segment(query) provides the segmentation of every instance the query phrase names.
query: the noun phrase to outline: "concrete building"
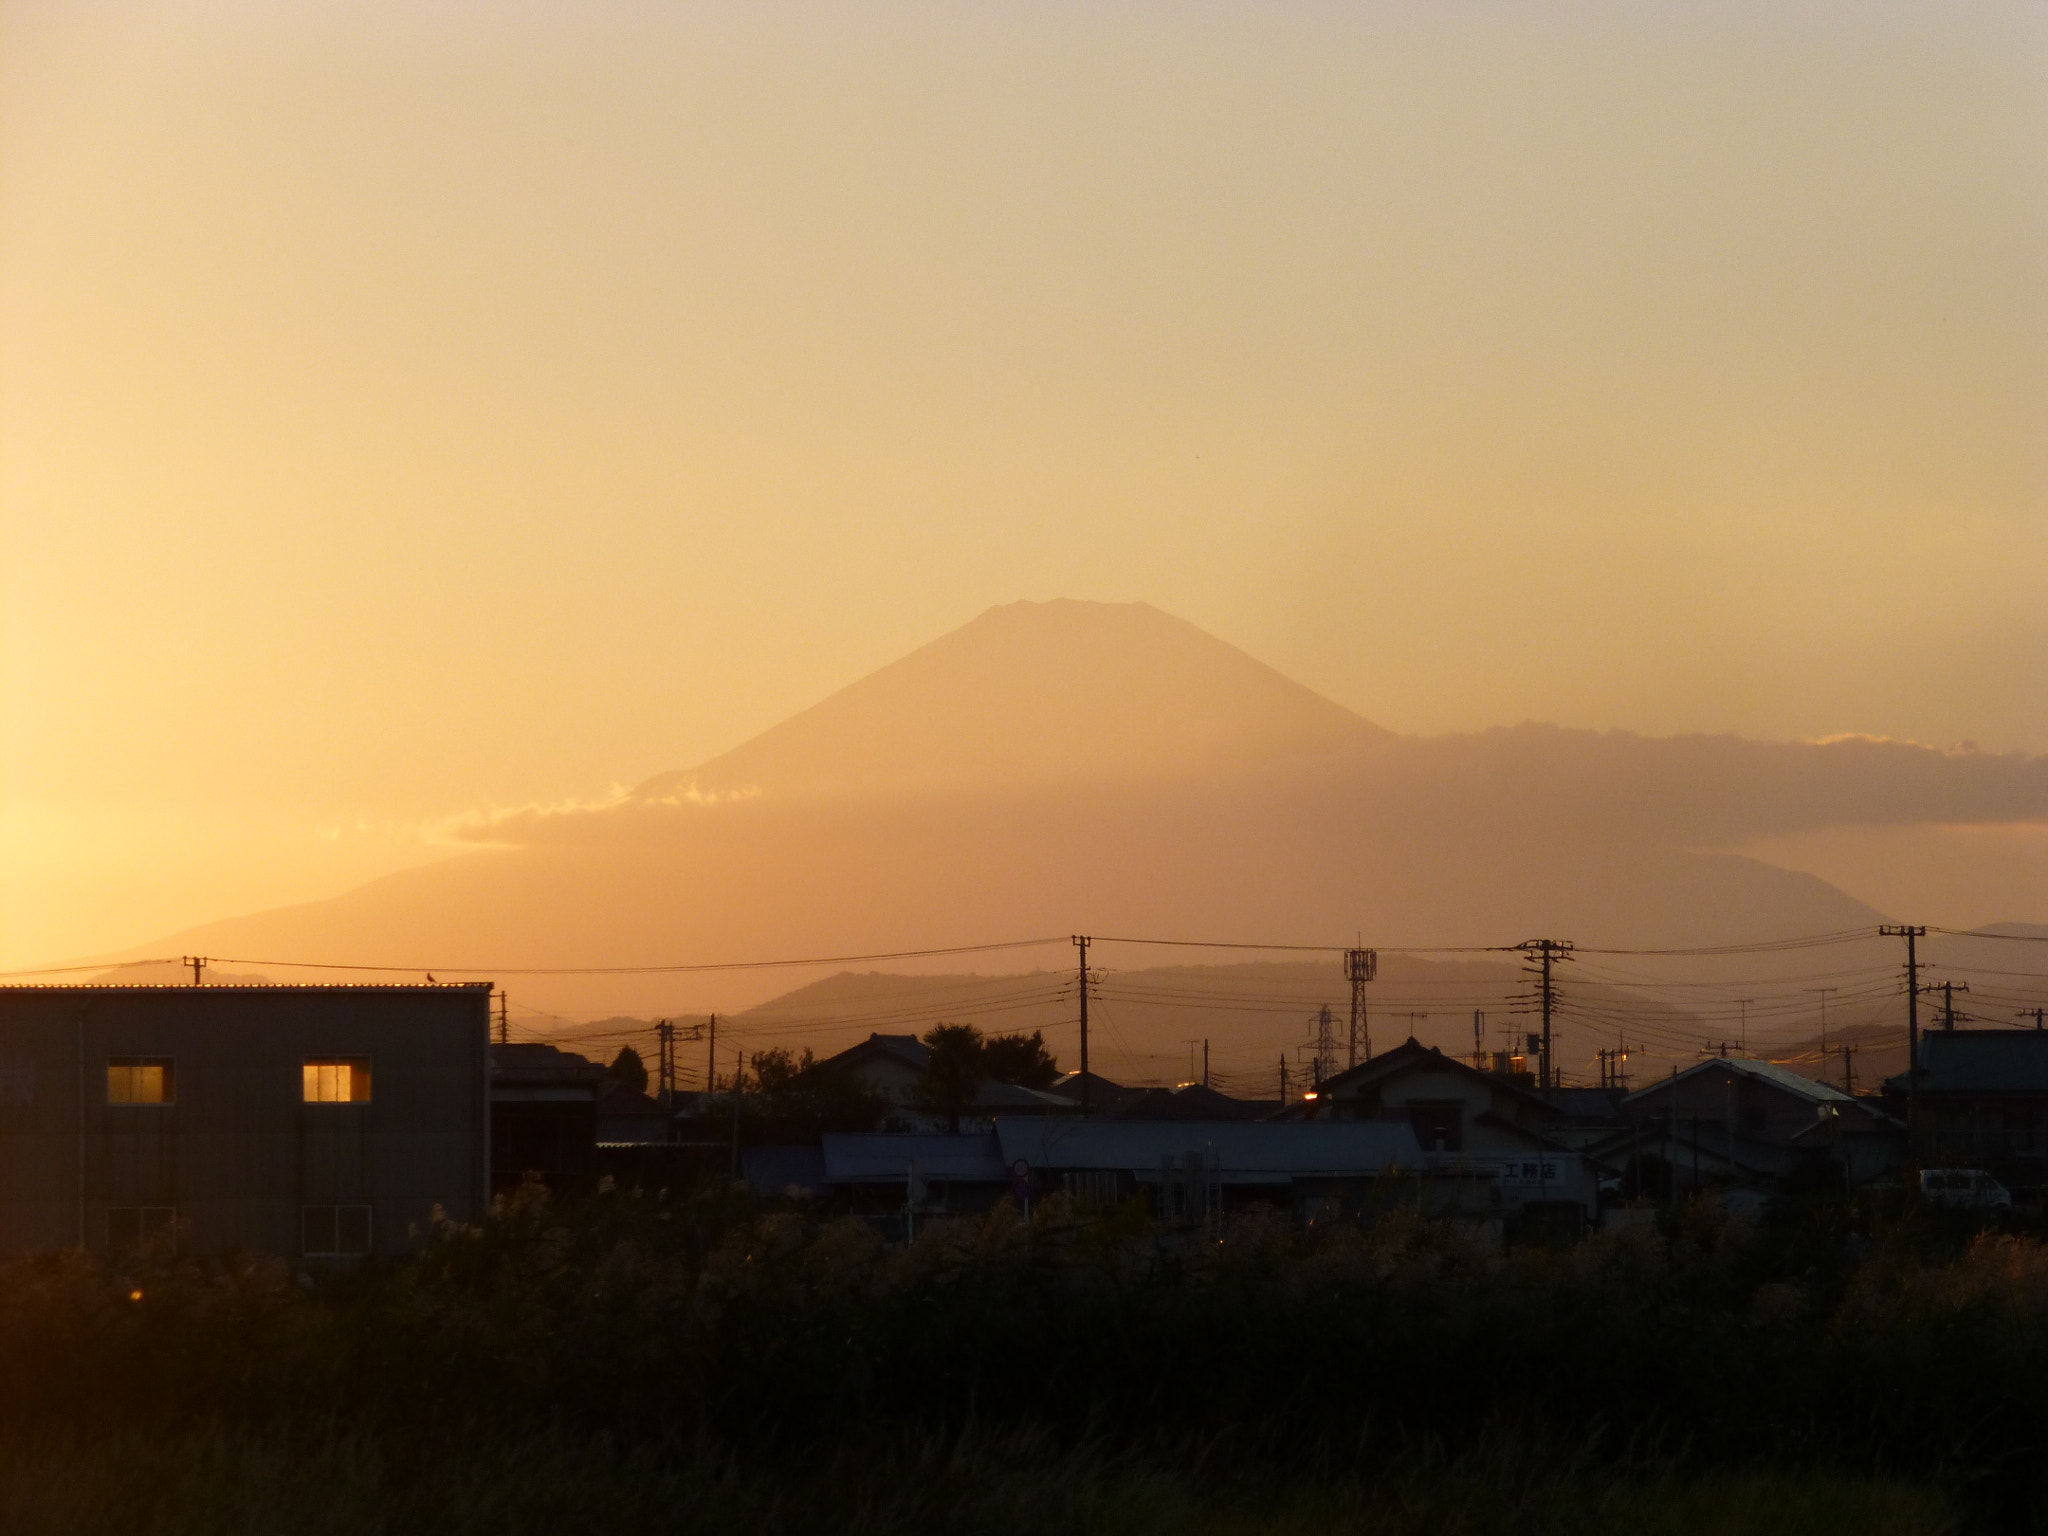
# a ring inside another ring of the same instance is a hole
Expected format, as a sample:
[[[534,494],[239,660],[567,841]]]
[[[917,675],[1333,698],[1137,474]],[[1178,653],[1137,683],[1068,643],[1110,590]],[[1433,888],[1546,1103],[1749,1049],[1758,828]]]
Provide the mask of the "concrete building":
[[[159,1241],[202,1252],[237,1246],[316,1260],[407,1247],[438,1211],[455,1220],[476,1219],[488,1201],[488,1022],[490,984],[416,986],[0,986],[0,1250],[105,1249]]]

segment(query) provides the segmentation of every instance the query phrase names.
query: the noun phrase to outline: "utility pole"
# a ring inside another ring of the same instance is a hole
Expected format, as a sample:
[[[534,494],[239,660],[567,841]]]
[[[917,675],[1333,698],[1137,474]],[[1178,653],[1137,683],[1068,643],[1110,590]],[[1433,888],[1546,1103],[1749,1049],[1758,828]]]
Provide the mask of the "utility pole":
[[[1484,1010],[1475,1010],[1473,1016],[1473,1063],[1475,1070],[1484,1071],[1486,1067],[1484,1046],[1485,1014]]]
[[[1080,1113],[1085,1118],[1092,1113],[1092,1100],[1089,1061],[1089,995],[1090,985],[1087,958],[1090,941],[1088,936],[1075,935],[1072,940],[1078,951],[1079,1025],[1080,1049]]]
[[[713,1012],[708,1019],[707,1075],[704,1092],[709,1093],[716,1091],[715,1068],[717,1015]]]
[[[1942,1029],[1951,1033],[1955,1029],[1957,1017],[1953,1001],[1953,993],[1958,990],[1968,992],[1969,988],[1967,983],[1958,984],[1951,981],[1942,983],[1940,989],[1943,995]]]
[[[1557,1002],[1553,968],[1556,961],[1568,957],[1574,947],[1571,943],[1549,939],[1539,939],[1525,942],[1515,947],[1532,958],[1539,968],[1540,1006],[1542,1022],[1539,1088],[1556,1087],[1553,1065],[1553,1025]]]
[[[736,1181],[740,1175],[741,1098],[743,1093],[745,1064],[743,1047],[735,1047],[736,1065],[732,1088],[732,1114],[731,1177]]]
[[[1920,1069],[1918,1058],[1918,999],[1921,991],[1918,980],[1917,939],[1927,933],[1925,925],[1881,925],[1880,936],[1905,937],[1907,949],[1906,963],[1909,1040],[1907,1081],[1908,1085],[1907,1119],[1909,1134],[1909,1154],[1917,1159],[1918,1152],[1917,1130],[1918,1126],[1917,1104]]]
[[[1351,1001],[1348,1066],[1356,1066],[1361,1059],[1370,1061],[1371,1055],[1365,988],[1376,976],[1377,954],[1373,949],[1353,948],[1345,953],[1345,973],[1351,989]]]
[[[1747,1008],[1755,999],[1743,998],[1737,1000],[1739,1009],[1739,1040],[1741,1053],[1746,1059],[1750,1054],[1747,1033]]]
[[[1420,1022],[1424,1021],[1431,1016],[1428,1012],[1416,1011],[1409,1011],[1405,1015],[1411,1022],[1411,1039],[1416,1037]]]
[[[658,1099],[665,1109],[672,1105],[676,1086],[675,1029],[672,1021],[663,1018],[656,1026],[658,1049]]]
[[[193,974],[192,986],[202,986],[202,972],[208,961],[203,957],[188,957],[183,958],[182,964],[190,968]]]
[[[507,1015],[508,995],[500,988],[495,999],[497,1005],[496,1014],[497,1044],[502,1045],[509,1045],[509,1021]]]
[[[1844,1058],[1844,1092],[1853,1099],[1854,1096],[1853,1057],[1855,1048],[1853,1044],[1845,1043],[1840,1047]]]
[[[1211,1088],[1210,1065],[1210,1041],[1205,1038],[1202,1042],[1202,1086],[1206,1089]]]
[[[2044,1026],[2044,1018],[2048,1018],[2048,1008],[2038,1006],[2031,1009],[2022,1009],[2017,1012],[2016,1017],[2033,1019],[2035,1030],[2040,1031]]]
[[[1288,1070],[1285,1053],[1283,1051],[1279,1058],[1279,1095],[1283,1111],[1289,1103],[1289,1083]]]
[[[1833,987],[1818,987],[1806,989],[1820,995],[1820,1054],[1824,1060],[1828,1048],[1826,1037],[1827,1009],[1829,995],[1840,989]]]

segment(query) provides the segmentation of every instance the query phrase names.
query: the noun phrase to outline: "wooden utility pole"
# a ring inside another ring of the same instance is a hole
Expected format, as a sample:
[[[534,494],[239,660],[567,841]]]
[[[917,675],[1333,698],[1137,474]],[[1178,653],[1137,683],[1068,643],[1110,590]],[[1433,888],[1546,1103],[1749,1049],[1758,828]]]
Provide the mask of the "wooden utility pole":
[[[736,1065],[732,1088],[732,1114],[731,1177],[736,1181],[740,1175],[741,1096],[743,1092],[745,1063],[743,1047],[735,1047]]]
[[[1572,943],[1550,939],[1539,939],[1525,942],[1515,947],[1532,958],[1538,968],[1540,1010],[1542,1019],[1539,1088],[1556,1087],[1554,1067],[1553,1026],[1557,1000],[1553,969],[1555,962],[1569,956],[1573,948]]]
[[[658,1049],[658,1100],[665,1108],[672,1105],[676,1086],[675,1029],[672,1021],[663,1018],[656,1026]]]
[[[1826,1035],[1828,997],[1839,989],[1835,987],[1818,987],[1806,989],[1820,996],[1820,1023],[1819,1050],[1824,1060],[1828,1050]]]
[[[1202,1042],[1202,1086],[1206,1089],[1211,1087],[1210,1056],[1210,1042],[1206,1037]]]
[[[1881,925],[1881,936],[1905,937],[1907,947],[1906,967],[1908,1015],[1908,1072],[1907,1120],[1909,1135],[1909,1153],[1916,1161],[1918,1156],[1918,1084],[1920,1073],[1918,1057],[1919,1024],[1918,1019],[1918,1002],[1920,987],[1918,980],[1917,939],[1927,933],[1925,925]]]
[[[1969,992],[1968,983],[1960,984],[1949,981],[1941,984],[1940,989],[1943,995],[1942,1029],[1950,1033],[1955,1029],[1957,1017],[1953,1001],[1954,992],[1958,991]]]
[[[182,963],[191,969],[193,974],[192,985],[197,986],[202,985],[202,972],[208,961],[203,957],[189,956],[183,959]]]
[[[705,1085],[705,1093],[714,1092],[716,1087],[715,1074],[716,1040],[717,1014],[713,1013],[708,1018],[707,1078]]]
[[[1090,982],[1087,961],[1090,940],[1088,936],[1075,935],[1072,940],[1078,951],[1078,1004],[1080,1075],[1080,1113],[1085,1118],[1092,1113],[1092,1102],[1089,1049],[1089,1000]]]
[[[2018,1011],[2015,1016],[2023,1019],[2030,1018],[2034,1021],[2034,1026],[2037,1031],[2044,1029],[2044,1018],[2048,1018],[2048,1008],[2038,1006],[2031,1009],[2023,1009]]]
[[[500,988],[497,997],[497,1027],[498,1043],[503,1046],[509,1043],[508,995]]]

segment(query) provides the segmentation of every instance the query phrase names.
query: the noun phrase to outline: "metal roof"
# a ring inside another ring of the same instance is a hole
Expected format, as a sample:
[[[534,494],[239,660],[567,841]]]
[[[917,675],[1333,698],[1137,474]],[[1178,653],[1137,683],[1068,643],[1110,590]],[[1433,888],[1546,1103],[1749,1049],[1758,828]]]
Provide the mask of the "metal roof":
[[[2026,1029],[1980,1030],[1945,1030],[1936,1028],[1921,1033],[1919,1091],[1926,1092],[2048,1092],[2048,1032]],[[1903,1091],[1906,1083],[1903,1075],[1888,1080]]]
[[[826,1133],[822,1137],[824,1180],[829,1183],[904,1183],[913,1160],[926,1180],[962,1182],[1001,1183],[1008,1179],[1007,1162],[1001,1157],[994,1133],[954,1134]]]
[[[1697,1074],[1718,1068],[1764,1083],[1814,1103],[1852,1104],[1856,1102],[1851,1096],[1838,1089],[1771,1062],[1739,1057],[1713,1057],[1671,1077],[1658,1080],[1630,1094],[1623,1103],[1633,1105]]]
[[[1376,1174],[1392,1167],[1413,1167],[1424,1159],[1408,1121],[1332,1121],[1328,1122],[1083,1120],[1078,1118],[1014,1119],[999,1117],[994,1128],[1005,1166],[1020,1158],[1037,1168],[1122,1171],[1149,1178],[1159,1174],[1163,1157],[1181,1158],[1192,1151],[1213,1155],[1224,1182],[1267,1183],[1314,1176],[1351,1177]]]

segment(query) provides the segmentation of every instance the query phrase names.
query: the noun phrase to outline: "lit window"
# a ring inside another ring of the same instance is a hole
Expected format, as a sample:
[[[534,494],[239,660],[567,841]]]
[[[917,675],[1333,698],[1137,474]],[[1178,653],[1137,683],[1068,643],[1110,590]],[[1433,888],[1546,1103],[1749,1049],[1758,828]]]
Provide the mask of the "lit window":
[[[175,1101],[174,1063],[170,1058],[111,1058],[108,1063],[107,1100],[110,1104],[169,1104]]]
[[[308,1256],[358,1256],[368,1254],[371,1244],[371,1207],[367,1205],[319,1206],[310,1205],[303,1208],[303,1253]]]
[[[172,1239],[175,1227],[175,1208],[166,1206],[122,1207],[108,1207],[108,1235],[109,1247],[116,1250],[132,1250],[148,1246],[167,1246]]]
[[[309,1103],[357,1103],[369,1101],[371,1081],[370,1061],[366,1058],[324,1058],[306,1060],[303,1067],[303,1101]]]

